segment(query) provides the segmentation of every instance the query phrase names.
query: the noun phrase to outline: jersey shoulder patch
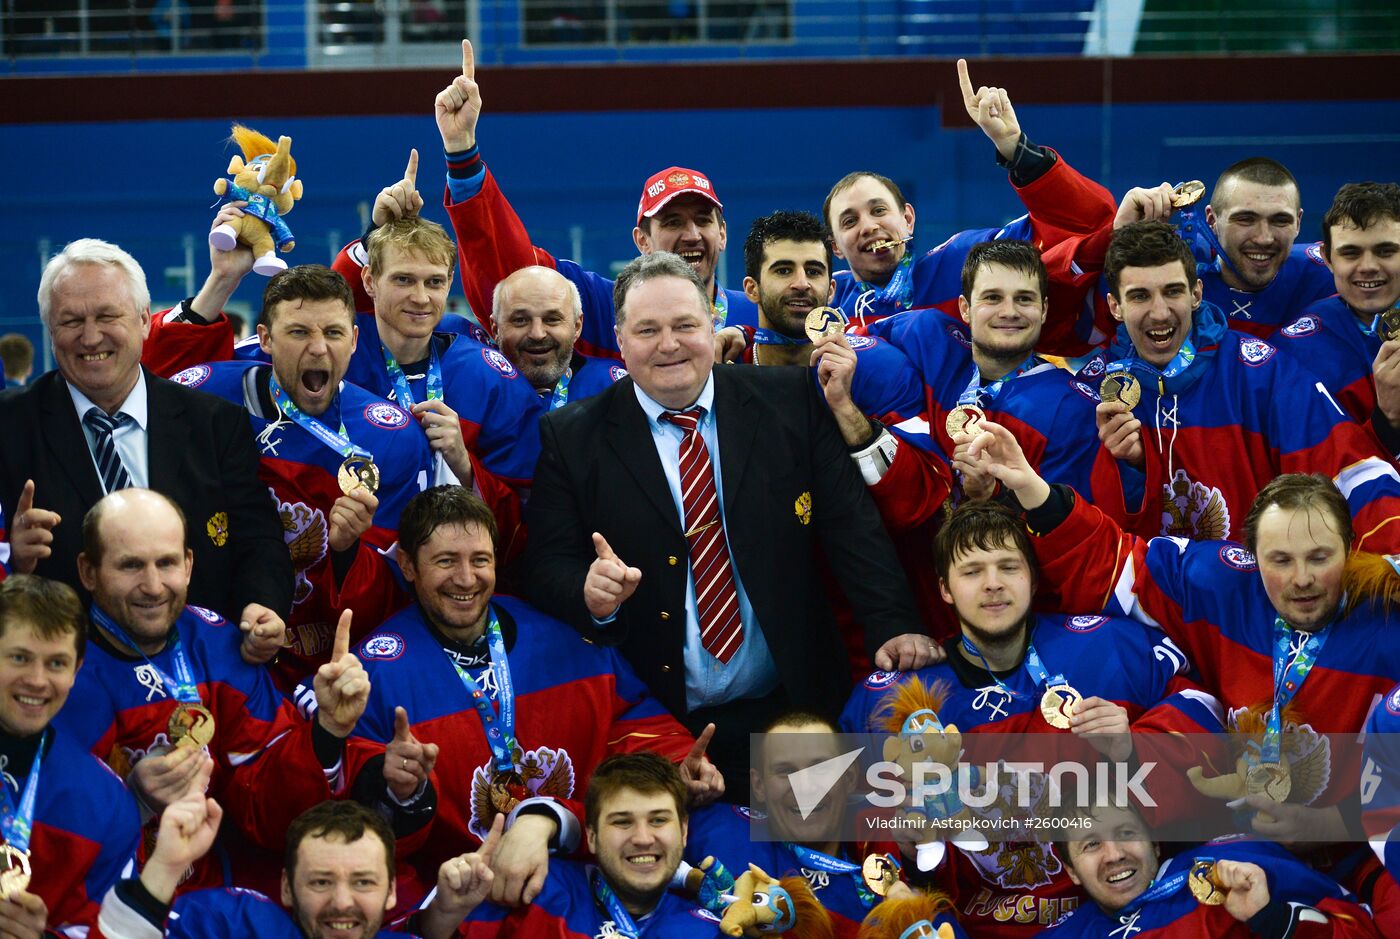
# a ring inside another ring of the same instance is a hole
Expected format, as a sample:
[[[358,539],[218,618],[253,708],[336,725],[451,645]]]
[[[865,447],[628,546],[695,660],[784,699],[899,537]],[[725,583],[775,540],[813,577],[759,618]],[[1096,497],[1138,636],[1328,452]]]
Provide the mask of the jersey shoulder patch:
[[[1247,339],[1240,342],[1239,349],[1239,357],[1246,366],[1256,367],[1265,363],[1274,355],[1275,347],[1264,341],[1256,339]]]
[[[171,376],[171,381],[190,387],[198,387],[208,380],[212,372],[210,366],[201,364],[184,369]]]
[[[1257,570],[1257,562],[1255,556],[1247,549],[1241,545],[1235,544],[1228,544],[1221,547],[1219,553],[1220,560],[1226,565],[1239,571],[1250,572]]]
[[[1308,314],[1299,317],[1279,331],[1285,336],[1292,338],[1300,338],[1317,332],[1321,325],[1320,319],[1314,315]]]
[[[507,378],[513,379],[517,376],[518,372],[510,362],[499,350],[488,347],[483,347],[480,352],[487,365]]]
[[[1108,621],[1108,617],[1100,615],[1080,615],[1067,618],[1065,622],[1065,628],[1071,631],[1081,633],[1088,633],[1096,630]]]
[[[406,647],[406,643],[400,635],[393,633],[380,633],[366,639],[361,646],[363,657],[380,661],[390,661],[398,659],[403,653]]]

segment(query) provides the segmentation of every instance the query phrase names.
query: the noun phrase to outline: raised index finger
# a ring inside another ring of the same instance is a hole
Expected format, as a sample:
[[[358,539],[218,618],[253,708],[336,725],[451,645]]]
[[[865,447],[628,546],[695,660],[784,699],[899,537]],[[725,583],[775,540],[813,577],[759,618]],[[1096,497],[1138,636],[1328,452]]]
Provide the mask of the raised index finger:
[[[469,80],[474,80],[474,52],[470,40],[464,39],[462,42],[462,75]]]
[[[337,627],[330,662],[337,662],[348,653],[350,642],[350,630],[352,618],[352,610],[346,608],[341,615]]]
[[[697,763],[703,758],[716,729],[715,723],[709,723],[704,729],[687,755],[685,762],[690,763]]]
[[[960,88],[966,103],[970,104],[975,101],[975,97],[973,87],[970,78],[969,71],[966,59],[960,58],[957,61],[957,66]]]
[[[34,502],[35,485],[34,480],[30,479],[26,481],[17,505],[16,518],[22,515],[32,509]]]
[[[404,178],[416,189],[416,175],[418,167],[418,152],[415,148],[411,150],[405,171]]]

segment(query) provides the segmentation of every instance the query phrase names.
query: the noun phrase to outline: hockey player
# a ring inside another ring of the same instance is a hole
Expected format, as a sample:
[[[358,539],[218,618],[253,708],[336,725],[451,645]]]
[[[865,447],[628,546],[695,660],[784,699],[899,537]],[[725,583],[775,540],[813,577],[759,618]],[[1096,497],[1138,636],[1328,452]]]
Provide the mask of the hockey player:
[[[76,593],[65,584],[29,575],[16,575],[0,583],[0,763],[3,767],[0,825],[4,895],[0,902],[0,934],[28,939],[45,935],[78,935],[95,924],[101,895],[133,866],[140,833],[137,807],[129,791],[97,758],[51,722],[68,698],[85,653],[87,621]]]
[[[1098,434],[1114,457],[1146,472],[1142,511],[1128,527],[1144,537],[1162,534],[1197,539],[1239,538],[1243,515],[1262,487],[1281,472],[1322,472],[1334,478],[1352,503],[1358,529],[1383,550],[1394,550],[1400,536],[1387,521],[1398,514],[1393,499],[1400,477],[1372,435],[1349,420],[1320,381],[1293,360],[1278,356],[1275,345],[1228,330],[1219,309],[1201,300],[1202,289],[1187,245],[1162,221],[1143,221],[1117,230],[1104,262],[1110,309],[1121,323],[1101,391],[1112,382],[1125,389],[1097,406]]]
[[[362,635],[407,602],[378,552],[393,545],[402,506],[434,476],[434,461],[429,441],[405,410],[343,379],[358,340],[348,287],[338,273],[310,264],[278,273],[267,284],[257,338],[273,364],[239,360],[192,367],[175,376],[180,383],[224,398],[246,409],[261,448],[260,477],[276,497],[297,578],[289,641],[274,666],[278,680],[288,690],[326,660],[339,611],[352,608]],[[431,431],[452,439],[443,449],[450,471],[471,478],[471,464],[456,420],[433,412]]]
[[[1064,818],[1089,822],[1087,827],[1073,829],[1072,839],[1056,844],[1072,878],[1091,898],[1045,936],[1054,938],[1115,939],[1129,935],[1141,939],[1192,937],[1219,939],[1272,936],[1308,939],[1327,937],[1381,937],[1367,909],[1332,879],[1309,868],[1277,843],[1247,839],[1226,839],[1184,850],[1164,862],[1140,815],[1132,808],[1110,803],[1101,807],[1070,808]]]
[[[549,266],[533,265],[514,271],[499,282],[493,291],[491,314],[496,341],[503,355],[520,371],[551,410],[596,394],[627,373],[617,361],[585,355],[575,348],[583,326],[581,299],[577,285]]]
[[[1400,363],[1400,344],[1385,341],[1391,327],[1381,316],[1400,305],[1400,187],[1393,183],[1350,183],[1341,187],[1323,220],[1323,254],[1333,274],[1336,295],[1313,304],[1301,316],[1275,334],[1279,347],[1312,368],[1356,421],[1372,426],[1391,453],[1400,451]]]
[[[1112,221],[1116,206],[1107,190],[1077,173],[1055,151],[1032,144],[1023,132],[1005,89],[982,86],[974,92],[965,60],[959,59],[958,72],[963,101],[969,115],[996,146],[998,163],[1008,169],[1011,181],[1030,212],[1001,229],[975,229],[959,233],[916,259],[910,248],[915,219],[914,210],[892,180],[871,172],[850,173],[834,185],[824,201],[823,216],[833,233],[837,255],[846,260],[851,270],[836,273],[835,303],[859,326],[905,310],[935,307],[956,318],[958,281],[967,250],[974,244],[991,239],[1008,238],[1028,240],[1044,250],[1070,236],[1091,233]]]

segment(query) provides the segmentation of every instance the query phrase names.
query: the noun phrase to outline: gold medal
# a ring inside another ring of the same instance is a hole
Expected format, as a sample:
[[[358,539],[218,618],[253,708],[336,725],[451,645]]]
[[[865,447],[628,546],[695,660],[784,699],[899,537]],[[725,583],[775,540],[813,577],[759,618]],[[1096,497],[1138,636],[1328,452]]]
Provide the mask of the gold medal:
[[[1215,862],[1210,860],[1196,860],[1193,864],[1188,879],[1188,886],[1194,897],[1203,905],[1214,906],[1222,905],[1225,901],[1227,892],[1221,889],[1214,875]]]
[[[378,469],[370,457],[353,456],[346,459],[341,465],[337,473],[337,479],[340,489],[345,495],[349,495],[357,489],[363,488],[374,494],[379,487],[380,478]]]
[[[1117,373],[1106,376],[1102,381],[1100,388],[1100,397],[1102,401],[1107,402],[1119,401],[1126,405],[1130,410],[1134,409],[1141,400],[1141,385],[1138,379],[1130,373]]]
[[[6,844],[0,847],[0,863],[5,867],[0,872],[0,899],[14,900],[18,895],[26,890],[31,880],[31,870],[29,853]]]
[[[868,888],[879,897],[885,897],[894,884],[899,880],[899,867],[888,854],[871,854],[866,857],[862,865],[862,877]]]
[[[1174,188],[1171,195],[1172,208],[1179,209],[1191,206],[1201,199],[1205,192],[1205,184],[1199,180],[1193,180],[1188,182],[1183,182]]]
[[[898,239],[892,239],[875,242],[868,246],[866,250],[874,252],[893,249],[911,240],[913,236],[909,235]]]
[[[207,746],[213,739],[215,731],[215,722],[211,712],[200,703],[179,703],[172,713],[167,725],[167,733],[174,746],[201,749]]]
[[[979,407],[975,405],[959,405],[948,413],[945,423],[945,430],[950,438],[954,437],[963,432],[971,425],[985,419],[985,412]]]
[[[827,306],[821,306],[814,309],[808,313],[804,323],[806,335],[814,344],[827,336],[841,335],[845,330],[848,322],[844,314],[838,309]]]
[[[1400,305],[1382,312],[1379,316],[1376,332],[1383,342],[1392,340],[1400,337]]]
[[[1272,762],[1268,763],[1258,763],[1249,767],[1246,773],[1246,790],[1249,795],[1264,795],[1276,802],[1282,803],[1286,801],[1291,791],[1291,778],[1289,770],[1280,763]]]
[[[1071,718],[1082,702],[1082,695],[1067,683],[1046,688],[1040,703],[1040,710],[1047,723],[1058,729],[1069,729]]]

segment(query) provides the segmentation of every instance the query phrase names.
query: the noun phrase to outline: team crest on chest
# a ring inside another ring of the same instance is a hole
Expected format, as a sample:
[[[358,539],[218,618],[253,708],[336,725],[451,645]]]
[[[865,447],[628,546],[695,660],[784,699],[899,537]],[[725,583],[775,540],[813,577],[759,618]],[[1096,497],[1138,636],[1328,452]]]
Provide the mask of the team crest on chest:
[[[861,335],[846,335],[846,341],[849,347],[853,350],[859,350],[869,348],[876,345],[876,341],[873,337]]]
[[[1297,338],[1309,335],[1317,331],[1320,325],[1318,318],[1311,315],[1306,315],[1300,317],[1283,328],[1281,332],[1286,336]]]
[[[517,372],[515,368],[505,356],[497,350],[492,348],[482,348],[481,353],[483,358],[490,367],[509,378],[515,378]]]
[[[576,776],[567,750],[542,747],[526,752],[517,747],[513,753],[514,771],[507,773],[497,773],[490,758],[473,772],[470,831],[484,841],[496,816],[509,813],[523,800],[537,796],[567,799],[573,795]]]
[[[328,526],[323,512],[300,502],[289,503],[278,500],[278,512],[294,569],[294,605],[301,604],[310,596],[314,589],[305,572],[319,563],[326,555],[328,544]]]
[[[1247,549],[1241,545],[1233,544],[1223,546],[1219,551],[1220,560],[1228,566],[1241,571],[1250,572],[1257,569],[1257,562],[1255,556]]]
[[[616,382],[620,380],[628,374],[627,370],[623,366],[617,365],[611,365],[609,368],[610,376],[612,381]]]
[[[1239,349],[1239,356],[1242,362],[1249,366],[1256,367],[1266,362],[1274,355],[1275,349],[1271,344],[1257,339],[1242,340]]]
[[[207,365],[197,365],[185,369],[171,376],[171,381],[190,387],[198,387],[208,379],[212,373],[212,369]]]
[[[395,405],[385,402],[378,402],[366,406],[364,413],[365,419],[371,424],[385,429],[396,430],[408,425],[409,417],[405,411]]]
[[[384,661],[390,661],[400,658],[405,648],[405,642],[401,636],[391,633],[383,633],[368,638],[362,645],[362,653],[366,658]]]
[[[1229,508],[1219,488],[1190,480],[1184,470],[1177,470],[1170,481],[1163,486],[1163,509],[1161,534],[1193,540],[1212,540],[1226,538],[1231,529]]]

